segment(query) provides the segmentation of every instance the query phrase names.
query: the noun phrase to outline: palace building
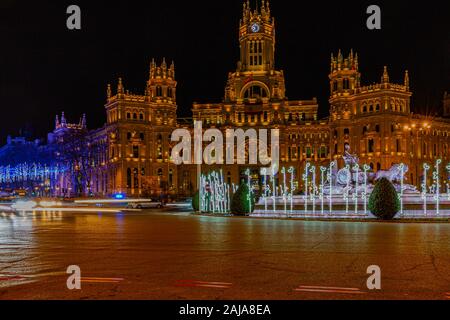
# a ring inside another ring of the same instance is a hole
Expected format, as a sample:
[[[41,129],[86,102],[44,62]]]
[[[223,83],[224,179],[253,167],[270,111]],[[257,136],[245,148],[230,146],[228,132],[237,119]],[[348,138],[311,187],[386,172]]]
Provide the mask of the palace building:
[[[325,166],[335,159],[342,168],[344,148],[347,143],[351,148],[351,152],[357,155],[361,164],[368,164],[374,172],[389,169],[393,164],[402,163],[408,164],[407,182],[418,186],[422,183],[423,162],[431,164],[439,158],[445,163],[449,162],[450,128],[450,95],[445,92],[442,117],[429,118],[411,112],[411,97],[409,73],[405,71],[403,84],[391,83],[388,67],[380,68],[380,83],[366,86],[362,84],[358,55],[352,51],[346,56],[340,51],[331,57],[329,79],[330,83],[329,118],[318,119],[318,102],[316,98],[301,100],[289,100],[286,95],[284,71],[276,68],[276,26],[267,0],[262,0],[258,8],[252,9],[248,1],[243,4],[243,14],[239,26],[240,59],[235,70],[229,73],[221,103],[193,104],[191,121],[177,119],[175,67],[173,62],[169,66],[164,59],[159,65],[152,61],[150,65],[149,76],[143,95],[134,94],[125,89],[124,82],[120,78],[114,93],[110,85],[107,89],[106,116],[107,121],[104,127],[89,132],[90,146],[102,145],[101,152],[94,157],[90,176],[89,191],[97,195],[107,195],[122,193],[132,196],[142,196],[152,192],[188,196],[197,190],[197,165],[175,165],[171,158],[172,149],[171,134],[175,128],[193,129],[193,120],[202,121],[204,129],[216,128],[224,132],[229,128],[280,129],[280,167],[294,167],[298,177],[304,170],[306,163]],[[205,172],[221,168],[228,183],[238,183],[246,169],[251,168],[255,187],[261,179],[259,167],[246,165],[205,165],[200,169]]]

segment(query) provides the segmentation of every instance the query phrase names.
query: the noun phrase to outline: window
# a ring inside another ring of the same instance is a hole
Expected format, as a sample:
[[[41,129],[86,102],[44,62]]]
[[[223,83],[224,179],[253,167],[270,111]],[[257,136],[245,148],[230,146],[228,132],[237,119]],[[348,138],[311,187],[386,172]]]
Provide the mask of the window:
[[[139,173],[137,168],[134,168],[133,171],[133,186],[135,189],[139,188]]]
[[[375,127],[376,132],[379,133],[380,131],[380,127],[381,126],[377,125]]]
[[[263,45],[262,41],[251,41],[249,44],[249,65],[252,66],[259,66],[263,64]]]
[[[145,140],[145,134],[141,132],[139,135],[140,136],[140,140],[143,141]]]
[[[306,158],[310,159],[312,156],[312,148],[310,147],[306,147]]]
[[[126,116],[127,119],[131,119],[131,114],[132,113],[128,112],[127,111]]]
[[[349,79],[345,78],[343,81],[343,89],[345,90],[349,89],[350,85],[349,87]]]
[[[325,146],[321,146],[320,151],[320,158],[326,158],[327,155],[326,148]]]
[[[377,171],[380,171],[381,169],[381,164],[379,163],[377,163]]]
[[[139,115],[139,120],[143,121],[144,119],[144,115],[145,114],[141,113]]]
[[[139,146],[135,145],[131,148],[133,148],[133,158],[139,158]]]
[[[169,171],[169,186],[172,187],[173,185],[173,171],[171,168]]]
[[[350,130],[347,128],[345,128],[344,131],[344,135],[349,135],[350,134]]]
[[[130,140],[132,136],[131,132],[127,132],[127,140]]]
[[[137,113],[133,113],[133,120],[137,120]]]
[[[373,139],[369,139],[368,142],[368,151],[369,153],[373,153],[374,151],[374,141]]]
[[[396,150],[397,154],[399,152],[401,152],[401,143],[400,139],[396,139]]]
[[[367,111],[367,107],[365,104],[363,107],[363,113],[366,113]]]
[[[380,106],[378,103],[376,106],[376,110],[377,112],[380,111]]]
[[[131,188],[131,183],[132,179],[131,172],[131,168],[127,168],[127,188]]]
[[[162,95],[162,88],[159,86],[157,86],[156,89],[156,95],[157,97],[161,97]]]
[[[244,95],[244,99],[251,99],[251,98],[255,99],[266,98],[269,96],[267,90],[261,86],[255,85],[253,85],[245,91]]]

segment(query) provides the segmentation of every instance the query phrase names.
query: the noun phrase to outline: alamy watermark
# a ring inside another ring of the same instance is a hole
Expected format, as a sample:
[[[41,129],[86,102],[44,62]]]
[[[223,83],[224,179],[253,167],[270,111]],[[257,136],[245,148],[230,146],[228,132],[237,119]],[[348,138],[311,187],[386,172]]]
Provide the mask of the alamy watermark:
[[[212,128],[207,130],[203,133],[202,121],[194,121],[194,126],[193,139],[191,133],[188,129],[177,129],[171,134],[171,142],[179,142],[172,150],[172,159],[176,165],[187,164],[208,164],[206,165],[223,164],[256,165],[269,166],[277,170],[279,166],[279,153],[280,145],[279,141],[280,129],[270,129],[270,154],[268,148],[268,129],[248,129],[245,131],[242,129],[225,129],[225,139],[221,130]],[[209,143],[203,151],[204,142],[209,142]]]

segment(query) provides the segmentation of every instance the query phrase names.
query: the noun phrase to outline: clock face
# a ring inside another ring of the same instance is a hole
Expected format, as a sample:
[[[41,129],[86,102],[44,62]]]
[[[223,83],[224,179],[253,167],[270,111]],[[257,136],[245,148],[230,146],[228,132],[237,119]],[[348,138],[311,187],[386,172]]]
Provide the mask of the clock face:
[[[259,32],[260,30],[260,25],[258,23],[254,23],[251,27],[251,31],[255,33]]]

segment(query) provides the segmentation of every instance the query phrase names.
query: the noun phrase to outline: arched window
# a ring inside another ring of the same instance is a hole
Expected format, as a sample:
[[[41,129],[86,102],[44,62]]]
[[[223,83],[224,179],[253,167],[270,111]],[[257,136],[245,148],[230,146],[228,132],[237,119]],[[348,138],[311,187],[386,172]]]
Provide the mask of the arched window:
[[[266,89],[261,86],[257,85],[253,85],[246,90],[244,94],[244,99],[258,99],[270,97]]]
[[[162,95],[162,90],[161,86],[157,86],[156,89],[156,96],[161,97]]]
[[[371,112],[375,111],[374,110],[373,105],[370,105],[369,110]]]
[[[343,81],[343,89],[345,90],[349,89],[350,85],[349,87],[349,79],[345,78]]]
[[[350,130],[347,128],[345,128],[344,131],[344,135],[349,135],[350,134]]]
[[[140,121],[144,120],[144,115],[145,114],[141,113],[139,115],[139,120],[142,120]]]
[[[373,153],[374,151],[374,141],[373,139],[369,139],[368,142],[368,151],[369,153]]]
[[[380,111],[380,105],[378,104],[376,104],[376,110],[377,112]]]
[[[137,120],[137,113],[133,113],[133,120]]]
[[[368,106],[364,105],[362,110],[364,110],[361,112],[366,113],[367,111],[367,107]]]
[[[380,131],[380,126],[377,124],[375,127],[376,132],[379,133]]]

